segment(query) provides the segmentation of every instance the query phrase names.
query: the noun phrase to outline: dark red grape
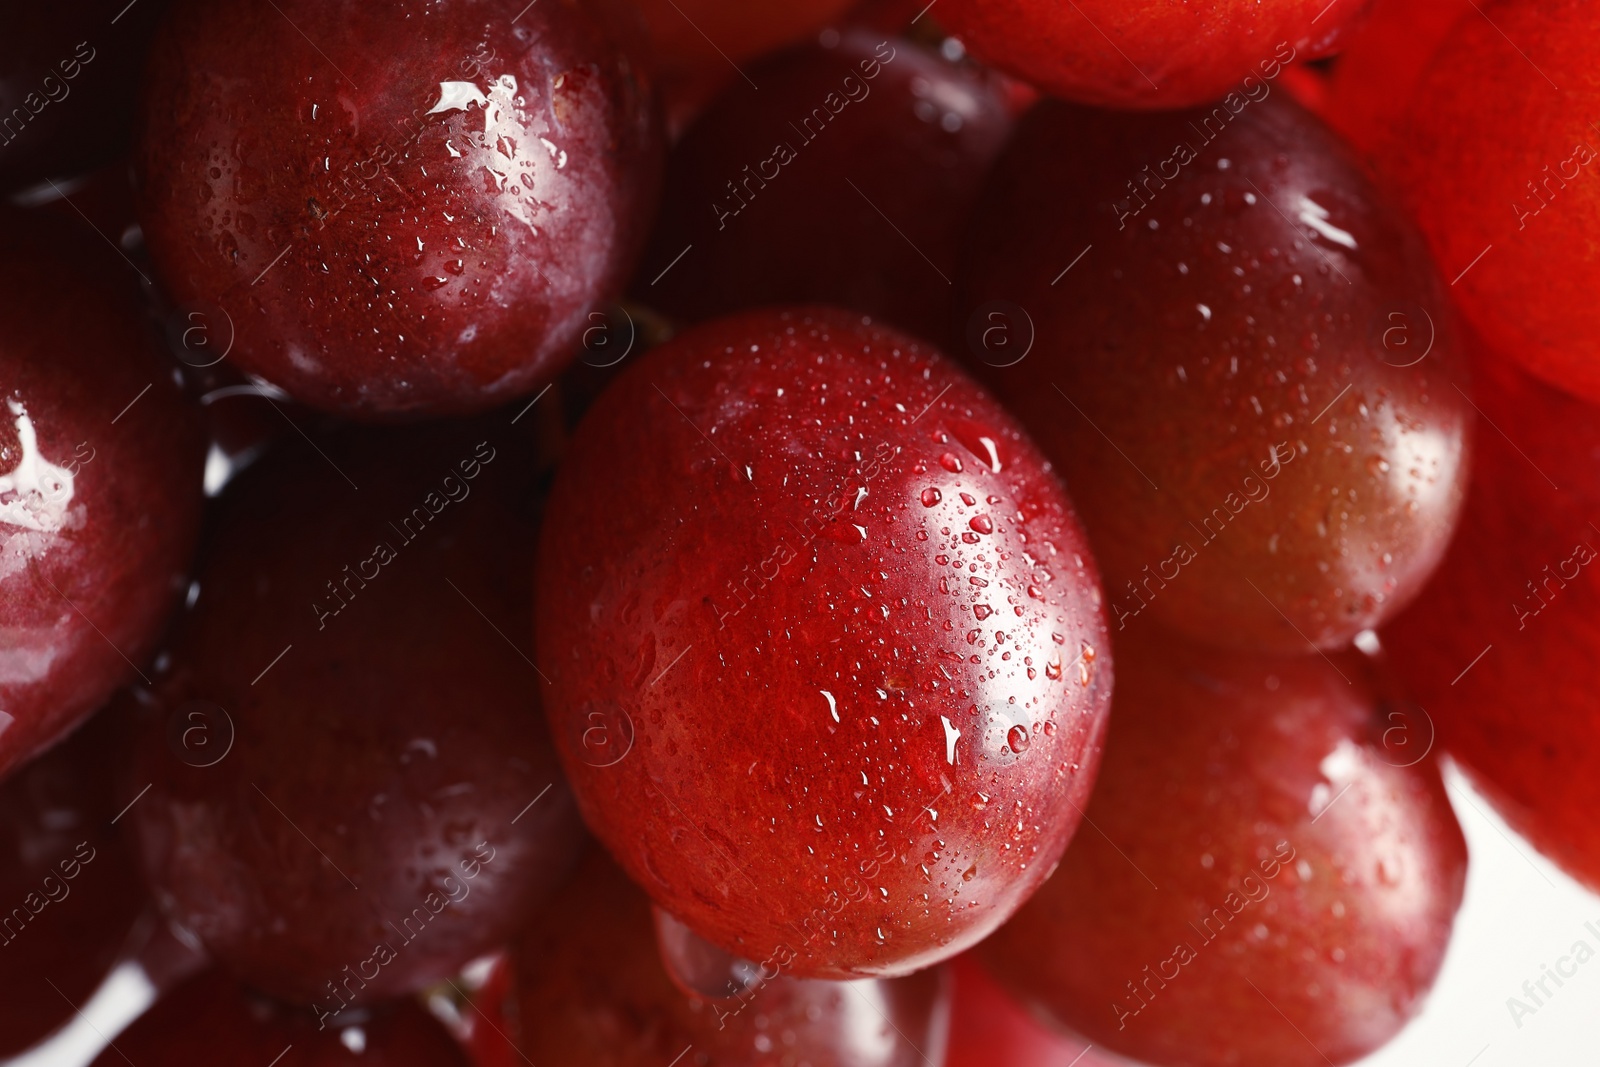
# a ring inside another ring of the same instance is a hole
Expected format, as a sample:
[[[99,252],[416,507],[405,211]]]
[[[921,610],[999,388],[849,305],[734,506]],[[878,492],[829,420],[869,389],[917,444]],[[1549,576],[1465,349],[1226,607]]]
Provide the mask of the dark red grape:
[[[1140,1060],[1179,1067],[1319,1067],[1356,1060],[1386,1042],[1418,1011],[1440,968],[1464,887],[1467,852],[1436,767],[1426,753],[1426,721],[1404,705],[1383,703],[1387,683],[1368,677],[1360,658],[1274,657],[1218,652],[1151,630],[1117,643],[1118,687],[1102,772],[1085,819],[1096,829],[1079,836],[1051,880],[982,950],[985,959],[1026,1000],[1100,1045]]]
[[[1464,492],[1472,408],[1455,383],[1463,375],[1447,298],[1416,234],[1322,124],[1285,99],[1257,102],[1234,118],[1226,108],[1143,116],[1043,103],[1027,116],[996,169],[974,228],[967,306],[1031,332],[1032,346],[988,351],[996,387],[1060,466],[1106,570],[1109,605],[1119,631],[1153,617],[1205,642],[1276,652],[1338,647],[1385,619],[1417,593],[1445,550]]]
[[[44,215],[0,214],[0,607],[0,776],[48,746],[101,704],[143,666],[181,589],[199,528],[204,441],[198,412],[185,398],[150,329],[125,266],[100,238]]]
[[[486,409],[550,379],[577,348],[591,309],[619,291],[644,236],[656,194],[661,141],[648,79],[598,5],[559,0],[528,6],[514,0],[445,5],[409,0],[377,6],[347,0],[253,0],[225,5],[188,0],[178,3],[154,50],[140,159],[143,227],[161,279],[177,304],[221,310],[237,332],[231,359],[311,405],[368,419]]]
[[[733,83],[693,126],[671,157],[661,219],[636,287],[639,299],[669,314],[695,320],[750,307],[809,301],[834,303],[878,316],[927,338],[945,334],[960,236],[985,174],[1011,128],[1001,81],[970,66],[955,65],[921,45],[859,29],[783,53],[750,70],[760,92],[741,81]]]
[[[540,551],[538,657],[553,682],[547,702],[553,730],[589,825],[659,905],[724,951],[795,977],[846,978],[908,974],[961,952],[997,927],[1042,880],[1070,838],[1092,780],[1112,679],[1096,571],[1068,500],[1048,465],[999,406],[935,351],[843,311],[752,312],[699,327],[634,363],[589,412],[556,479]]]
[[[158,682],[158,714],[143,737],[139,775],[155,785],[133,812],[146,870],[165,911],[252,986],[335,1017],[356,1003],[417,991],[505,941],[566,876],[582,832],[539,712],[541,677],[525,652],[530,593],[527,562],[536,531],[520,500],[528,477],[512,427],[497,423],[329,438],[284,449],[245,473],[232,489],[198,580],[198,598],[175,635],[169,675]]]

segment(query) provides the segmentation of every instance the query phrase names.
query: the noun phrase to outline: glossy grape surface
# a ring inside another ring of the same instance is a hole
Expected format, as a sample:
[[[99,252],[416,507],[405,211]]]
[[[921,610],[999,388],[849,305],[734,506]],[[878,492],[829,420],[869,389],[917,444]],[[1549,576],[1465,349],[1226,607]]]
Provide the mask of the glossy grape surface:
[[[656,902],[721,949],[791,976],[841,978],[902,975],[948,958],[982,938],[1036,888],[1073,832],[1093,774],[1112,679],[1096,571],[1065,494],[1047,464],[998,405],[935,351],[841,311],[754,312],[709,323],[644,356],[602,396],[578,431],[552,492],[539,563],[538,659],[553,681],[547,702],[553,730],[588,823]]]
[[[1182,107],[1252,92],[1276,78],[1286,63],[1328,53],[1369,4],[1360,0],[1345,0],[1335,6],[1319,0],[1223,0],[1178,4],[1160,0],[1090,0],[1062,5],[1051,0],[945,0],[935,14],[983,59],[1032,82],[1053,95],[1109,107],[1140,108]]]
[[[926,338],[942,338],[947,328],[959,242],[984,176],[1012,127],[999,79],[947,61],[924,46],[862,29],[791,50],[751,68],[759,91],[738,80],[723,92],[673,151],[661,216],[635,288],[639,299],[670,315],[696,321],[730,311],[782,303],[823,301],[871,314]]]
[[[1408,705],[1383,703],[1358,657],[1271,657],[1216,652],[1158,632],[1118,642],[1118,691],[1100,779],[1085,817],[1098,831],[1080,834],[1061,866],[1030,903],[980,951],[1017,993],[1097,1044],[1139,1060],[1181,1067],[1307,1067],[1354,1061],[1389,1040],[1418,1010],[1440,967],[1464,886],[1467,850],[1426,744],[1432,739],[1426,719]]]
[[[1450,752],[1464,763],[1510,823],[1577,877],[1600,890],[1600,784],[1589,770],[1600,757],[1600,706],[1593,693],[1600,670],[1600,597],[1590,573],[1600,542],[1600,422],[1593,408],[1533,379],[1495,356],[1481,358],[1479,404],[1498,431],[1483,432],[1464,520],[1436,581],[1382,636],[1393,662],[1435,721]]]
[[[91,1066],[186,1067],[215,1063],[285,1067],[467,1067],[468,1061],[442,1025],[414,1002],[402,1001],[375,1009],[351,1026],[319,1028],[311,1014],[274,1003],[246,989],[226,974],[212,969],[196,976],[163,997],[106,1048]]]
[[[0,777],[51,744],[142,669],[181,590],[199,528],[204,444],[199,411],[186,400],[147,320],[127,266],[96,235],[53,218],[9,211],[0,215],[0,635]]]
[[[15,773],[0,788],[0,915],[0,1058],[21,1052],[73,1017],[73,1008],[86,1002],[129,945],[134,922],[147,903],[129,850],[111,823],[128,799],[113,780],[127,740],[104,715],[86,724],[65,742]]]
[[[994,172],[974,226],[965,306],[994,320],[983,336],[1011,337],[1010,348],[984,343],[995,388],[1060,466],[1107,574],[1109,606],[1117,632],[1157,619],[1195,638],[1229,646],[1286,652],[1339,647],[1413,598],[1443,554],[1464,494],[1472,408],[1456,382],[1465,380],[1447,298],[1416,233],[1319,122],[1286,99],[1272,96],[1230,118],[1226,108],[1141,117],[1045,102],[1028,114]]]
[[[657,190],[661,141],[648,77],[597,4],[550,0],[524,10],[516,0],[435,4],[414,0],[377,7],[352,0],[230,3],[185,0],[167,22],[152,57],[140,157],[141,219],[159,277],[177,304],[225,314],[238,336],[230,359],[313,406],[371,420],[487,409],[552,378],[578,347],[590,310],[619,291],[647,229]]]
[[[529,548],[537,534],[525,507],[528,476],[510,420],[289,442],[231,486],[192,609],[180,624],[139,755],[139,775],[154,786],[133,812],[145,870],[165,911],[249,984],[343,1023],[359,1004],[419,990],[507,940],[567,875],[583,834],[538,709],[543,681],[515,638],[527,640]]]
[[[949,981],[937,970],[899,979],[868,979],[845,983],[798,979],[753,971],[748,982],[713,1001],[684,995],[669,977],[658,952],[649,899],[598,851],[520,943],[518,974],[522,1053],[530,1062],[604,1065],[608,1067],[659,1067],[689,1049],[682,1062],[704,1067],[798,1067],[803,1064],[848,1064],[852,1067],[920,1067],[941,1061],[949,1018]]]

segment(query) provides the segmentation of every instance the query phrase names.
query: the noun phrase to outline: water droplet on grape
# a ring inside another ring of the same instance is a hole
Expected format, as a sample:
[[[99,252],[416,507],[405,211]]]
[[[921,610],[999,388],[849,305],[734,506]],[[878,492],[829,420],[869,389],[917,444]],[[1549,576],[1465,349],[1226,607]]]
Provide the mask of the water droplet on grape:
[[[954,435],[973,455],[991,471],[998,473],[1003,467],[1003,459],[999,450],[999,435],[993,431],[974,423],[964,420],[958,420],[953,427]]]
[[[833,522],[823,528],[822,532],[823,536],[830,540],[838,543],[852,545],[859,544],[865,541],[867,533],[865,527],[845,522]]]

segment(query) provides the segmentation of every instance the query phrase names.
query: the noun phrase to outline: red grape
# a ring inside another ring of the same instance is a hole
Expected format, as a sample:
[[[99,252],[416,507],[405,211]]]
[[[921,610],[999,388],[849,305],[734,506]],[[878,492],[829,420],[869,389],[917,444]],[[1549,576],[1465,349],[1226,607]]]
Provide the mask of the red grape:
[[[679,1058],[698,1067],[783,1067],[806,1064],[847,1064],[851,1067],[918,1067],[941,1062],[949,1015],[949,984],[938,970],[893,980],[870,979],[847,983],[797,979],[750,970],[749,982],[717,1001],[687,996],[669,978],[658,955],[649,898],[598,852],[519,944],[520,1059],[539,1064],[603,1064],[607,1067],[661,1067]]]
[[[146,902],[131,855],[110,821],[129,800],[114,785],[115,758],[127,742],[109,718],[101,715],[77,731],[70,739],[16,772],[0,788],[0,1059],[27,1048],[73,1017],[130,945],[130,932]]]
[[[944,0],[935,13],[981,57],[1061,97],[1112,107],[1165,108],[1189,106],[1231,95],[1240,100],[1272,80],[1295,58],[1311,58],[1330,51],[1371,0],[1341,0],[1336,6],[1321,0],[1216,0],[1195,4],[1177,4],[1164,0],[1083,0],[1065,5],[1051,0]]]
[[[101,704],[143,665],[180,590],[199,528],[204,442],[198,411],[187,403],[152,334],[124,266],[100,239],[44,215],[0,214],[0,392],[0,632],[0,777],[48,746]]]
[[[1033,329],[1034,351],[1021,358],[974,348],[994,365],[994,385],[1060,466],[1093,538],[1119,631],[1146,613],[1198,640],[1275,652],[1337,647],[1388,617],[1416,593],[1445,550],[1464,492],[1471,406],[1455,385],[1460,365],[1447,299],[1419,239],[1325,127],[1288,100],[1272,98],[1229,120],[1226,110],[1133,116],[1045,102],[1028,114],[995,171],[974,227],[967,305]]]
[[[443,978],[507,939],[568,874],[582,832],[538,709],[541,679],[514,637],[525,635],[531,594],[525,561],[536,533],[517,501],[527,484],[517,443],[498,425],[332,437],[283,451],[246,472],[231,491],[198,582],[198,599],[175,633],[169,675],[159,681],[159,714],[142,739],[139,776],[154,786],[133,812],[145,868],[164,910],[228,967],[257,988],[336,1017],[350,1004],[411,992]]]
[[[670,913],[725,951],[796,977],[847,978],[904,975],[956,954],[993,930],[1042,880],[1070,838],[1092,779],[1112,679],[1096,571],[1068,501],[1048,465],[1003,410],[933,350],[843,311],[753,312],[704,325],[640,359],[599,400],[579,429],[553,489],[539,557],[537,648],[553,683],[547,702],[553,731],[588,822],[632,876]]]
[[[347,1064],[365,1067],[467,1067],[468,1061],[445,1029],[414,1002],[403,1001],[373,1009],[356,1022],[344,1028],[320,1027],[309,1013],[273,1003],[248,990],[223,973],[208,970],[168,993],[113,1041],[94,1062],[92,1067],[193,1067],[198,1064],[221,1063],[267,1067],[330,1067]]]
[[[1426,756],[1424,718],[1382,702],[1385,682],[1368,678],[1362,662],[1222,653],[1152,631],[1118,643],[1118,688],[1102,774],[1085,818],[1096,830],[1079,836],[1054,877],[981,951],[1000,975],[1033,1004],[1103,1046],[1141,1060],[1180,1067],[1316,1067],[1355,1060],[1386,1042],[1417,1012],[1440,967],[1464,886],[1466,850],[1436,767]]]
[[[1600,666],[1600,594],[1586,571],[1600,543],[1600,421],[1594,408],[1533,380],[1497,358],[1482,359],[1480,402],[1495,432],[1483,432],[1464,521],[1437,578],[1383,636],[1397,666],[1437,721],[1443,742],[1474,774],[1512,824],[1573,874],[1600,890],[1600,783],[1591,771],[1600,755],[1600,712],[1593,695]]]
[[[182,0],[154,47],[141,153],[141,219],[159,277],[178,304],[220,309],[237,332],[231,359],[311,405],[369,419],[486,409],[551,378],[576,349],[592,307],[619,291],[643,238],[656,191],[661,142],[649,85],[596,6],[567,2],[524,5],[516,0],[444,5],[408,0],[377,6],[346,0],[254,0],[225,4]]]
[[[1481,4],[1481,16],[1464,15],[1439,44],[1408,98],[1397,104],[1399,129],[1379,162],[1395,176],[1445,272],[1451,277],[1464,314],[1495,350],[1519,361],[1534,374],[1592,402],[1600,401],[1600,308],[1589,296],[1600,282],[1600,254],[1590,236],[1600,224],[1600,193],[1585,168],[1600,165],[1600,136],[1590,127],[1600,96],[1591,79],[1592,56],[1600,38],[1600,9],[1572,0],[1536,5],[1500,2]]]
[[[832,302],[877,316],[926,337],[943,336],[950,312],[950,287],[961,233],[983,178],[1012,126],[1002,86],[995,77],[948,62],[921,45],[856,29],[834,40],[793,49],[750,70],[760,92],[738,81],[690,129],[671,157],[660,223],[642,269],[637,296],[663,312],[695,320],[745,308],[788,302]]]

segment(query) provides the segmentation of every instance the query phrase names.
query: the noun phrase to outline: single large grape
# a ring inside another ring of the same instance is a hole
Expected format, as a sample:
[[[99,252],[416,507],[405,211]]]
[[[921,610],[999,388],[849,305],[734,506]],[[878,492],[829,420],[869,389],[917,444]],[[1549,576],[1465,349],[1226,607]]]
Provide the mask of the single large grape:
[[[1109,606],[1119,632],[1155,617],[1199,640],[1278,652],[1337,647],[1388,617],[1416,593],[1444,552],[1463,496],[1472,408],[1456,383],[1462,372],[1448,301],[1414,229],[1368,180],[1336,137],[1298,106],[1274,96],[1233,116],[1226,107],[1160,115],[1127,115],[1046,102],[1027,115],[995,171],[973,229],[967,307],[994,320],[985,330],[1029,331],[996,353],[1027,352],[991,373],[996,388],[1061,467],[1106,571]]]
[[[578,430],[553,490],[538,563],[537,658],[553,680],[546,705],[585,818],[637,882],[666,910],[721,949],[792,977],[856,978],[904,975],[956,954],[995,929],[1042,881],[1072,834],[1092,780],[1112,678],[1096,570],[1067,498],[1049,466],[1000,407],[935,351],[844,311],[808,309],[748,313],[707,324],[644,356],[602,396]]]
[[[178,304],[225,315],[237,335],[230,359],[314,406],[365,418],[483,410],[550,379],[577,349],[592,307],[619,292],[645,235],[656,194],[661,140],[648,78],[598,4],[559,0],[530,5],[511,0],[441,4],[410,0],[376,6],[351,0],[255,0],[225,4],[183,0],[166,24],[152,56],[140,155],[142,223],[159,276]]]
[[[945,0],[934,13],[984,59],[1061,97],[1110,107],[1173,108],[1262,92],[1294,58],[1313,58],[1331,51],[1369,5],[1370,0],[1209,0],[1182,4],[1161,0],[1087,0],[1065,4],[1050,0]]]
[[[1360,657],[1277,657],[1219,652],[1152,630],[1117,642],[1118,690],[1101,776],[1085,818],[1096,828],[1079,836],[1053,878],[981,951],[1019,995],[1097,1044],[1142,1061],[1180,1067],[1317,1067],[1356,1060],[1386,1042],[1417,1012],[1441,965],[1465,882],[1466,848],[1435,765],[1427,755],[1428,725],[1413,707],[1384,701],[1388,683],[1369,677]]]
[[[528,555],[536,532],[525,509],[528,475],[509,416],[494,423],[290,442],[231,485],[190,613],[180,622],[139,756],[139,778],[154,785],[132,812],[146,873],[165,912],[251,985],[343,1023],[358,1004],[419,990],[507,940],[567,875],[583,833],[538,709],[544,682],[525,651],[530,599]]]
[[[945,334],[960,237],[988,168],[1009,133],[1011,122],[999,80],[909,41],[855,29],[844,35],[790,50],[751,69],[760,92],[740,82],[730,86],[694,125],[670,158],[662,216],[636,286],[638,299],[672,315],[697,320],[740,309],[789,302],[830,302],[872,314],[927,338]]]
[[[468,1067],[468,1060],[442,1025],[414,1002],[402,1001],[372,1009],[350,1025],[321,1027],[310,1013],[271,1002],[241,985],[229,975],[215,970],[203,972],[165,995],[95,1059],[91,1067],[191,1067],[198,1064],[222,1063],[279,1067]]]
[[[1438,46],[1409,96],[1398,104],[1400,130],[1379,162],[1394,176],[1455,289],[1463,312],[1491,345],[1542,378],[1593,402],[1600,401],[1600,309],[1588,296],[1600,282],[1600,254],[1590,236],[1600,224],[1600,187],[1588,179],[1600,162],[1600,137],[1590,125],[1600,104],[1600,82],[1591,59],[1600,40],[1600,9],[1576,0],[1535,5],[1503,2],[1480,4],[1480,16],[1462,16]]]
[[[138,78],[156,25],[166,5],[164,0],[146,0],[132,5],[125,0],[86,0],[69,4],[13,4],[7,8],[5,33],[0,36],[0,192],[51,180],[70,187],[69,179],[125,153],[132,142],[136,97],[127,87]]]
[[[1483,432],[1464,520],[1437,579],[1383,634],[1394,663],[1437,723],[1445,746],[1462,761],[1512,825],[1576,876],[1600,890],[1600,783],[1591,771],[1600,756],[1600,706],[1594,695],[1600,675],[1600,594],[1590,571],[1600,545],[1600,418],[1594,408],[1535,380],[1496,356],[1481,358],[1479,403],[1498,432]]]
[[[0,1059],[21,1052],[73,1017],[74,1009],[85,1003],[130,944],[130,933],[147,902],[130,852],[111,822],[132,796],[124,796],[116,786],[117,755],[126,748],[126,738],[105,715],[86,724],[65,742],[15,773],[0,788]]]
[[[0,216],[0,776],[49,746],[143,668],[182,587],[199,528],[204,438],[198,410],[188,403],[149,326],[127,268],[101,238],[48,216],[8,212]]]
[[[660,1067],[689,1050],[683,1061],[703,1067],[786,1067],[804,1064],[848,1064],[852,1067],[918,1067],[941,1062],[949,1019],[949,983],[939,970],[899,979],[836,982],[796,979],[753,969],[717,1000],[687,996],[671,981],[660,960],[649,898],[598,851],[520,942],[518,975],[522,1058],[537,1064],[603,1064],[607,1067]]]

